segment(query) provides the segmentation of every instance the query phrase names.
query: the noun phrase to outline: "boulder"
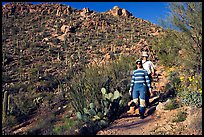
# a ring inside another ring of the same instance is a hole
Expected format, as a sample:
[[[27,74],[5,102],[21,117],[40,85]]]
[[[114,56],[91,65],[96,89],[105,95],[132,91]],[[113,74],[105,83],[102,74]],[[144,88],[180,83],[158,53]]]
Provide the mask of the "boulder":
[[[130,12],[125,9],[119,8],[118,6],[114,6],[113,9],[111,9],[108,13],[113,15],[114,16],[123,16],[128,17],[133,15],[130,13]]]
[[[132,15],[130,12],[125,9],[122,9],[122,16],[124,16],[128,17]]]
[[[83,8],[81,12],[80,13],[81,16],[85,17],[87,13],[90,13],[90,9],[88,8]]]
[[[61,30],[61,32],[65,33],[68,27],[69,29],[69,26],[67,25],[62,25]]]
[[[156,110],[159,111],[163,110],[165,106],[164,105],[163,103],[159,102],[160,103],[156,106]]]
[[[156,32],[156,28],[155,27],[151,27],[150,30],[153,34],[154,33]]]
[[[72,13],[72,9],[71,6],[67,6],[67,7],[63,12],[65,15],[70,14]]]
[[[51,7],[49,10],[48,8],[47,14],[50,15],[52,11]]]
[[[59,40],[64,41],[65,41],[66,37],[66,34],[64,34],[62,35],[57,37]]]
[[[70,26],[66,25],[62,25],[61,29],[61,33],[62,32],[66,34],[69,32],[74,33],[75,31],[75,27]]]
[[[62,9],[60,8],[62,7],[58,7],[57,11],[56,16],[61,16]]]
[[[35,13],[36,11],[36,10],[31,8],[30,10],[29,8],[29,13]]]
[[[111,10],[111,14],[114,16],[118,16],[122,15],[122,9],[117,6],[113,6],[115,7]]]

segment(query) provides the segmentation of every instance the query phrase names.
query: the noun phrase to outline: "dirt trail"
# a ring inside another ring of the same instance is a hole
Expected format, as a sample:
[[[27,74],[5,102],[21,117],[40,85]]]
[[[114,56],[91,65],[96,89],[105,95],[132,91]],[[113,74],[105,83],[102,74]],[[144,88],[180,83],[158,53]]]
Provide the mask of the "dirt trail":
[[[122,117],[116,120],[107,128],[98,132],[97,135],[202,135],[202,108],[197,109],[195,114],[192,114],[196,111],[195,110],[189,107],[185,107],[181,108],[169,111],[170,110],[164,111],[165,110],[159,111],[155,110],[154,113],[144,119],[141,119],[137,116]],[[188,113],[186,120],[182,122],[172,122],[175,116],[180,110],[182,110]],[[197,119],[201,119],[201,121],[199,120]]]

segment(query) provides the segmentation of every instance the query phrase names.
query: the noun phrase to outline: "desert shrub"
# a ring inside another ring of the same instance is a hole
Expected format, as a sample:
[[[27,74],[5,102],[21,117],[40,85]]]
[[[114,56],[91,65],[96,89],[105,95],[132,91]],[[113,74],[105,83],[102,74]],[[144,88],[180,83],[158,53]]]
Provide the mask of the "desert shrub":
[[[15,95],[11,95],[11,99],[10,101],[8,110],[6,119],[4,123],[2,124],[7,127],[11,127],[15,125],[23,122],[27,120],[28,120],[29,117],[31,113],[35,110],[36,110],[36,105],[31,98],[28,98],[28,95],[22,95],[20,92],[19,94],[21,95],[17,96]],[[20,99],[18,98],[19,96],[20,98]]]
[[[40,47],[40,43],[38,42],[32,42],[34,43],[30,43],[30,47],[34,48],[39,47]]]
[[[169,75],[168,76],[169,83],[166,85],[166,89],[174,88],[176,91],[177,98],[179,98],[181,103],[184,105],[190,106],[201,107],[202,105],[202,77],[200,74],[196,73],[192,70],[186,69],[183,68],[185,67],[167,67],[166,70]]]
[[[64,135],[71,134],[69,135],[74,134],[69,132],[73,129],[77,126],[78,123],[79,125],[79,121],[71,119],[67,117],[65,117],[64,119],[63,117],[62,124],[60,125],[55,125],[53,128],[53,134],[56,135]]]
[[[27,89],[27,85],[23,83],[16,83],[12,85],[11,84],[8,88],[7,86],[7,90],[8,90],[12,93],[18,93],[20,90],[21,88],[21,91],[25,91]]]
[[[72,102],[70,102],[75,110],[81,112],[82,112],[83,108],[87,105],[89,98],[86,98],[87,95],[86,94],[84,88],[85,90],[84,85],[84,83],[82,82],[78,82],[77,80],[77,83],[76,83],[70,87],[70,93],[69,100]]]
[[[176,67],[180,66],[183,68],[180,70],[175,70],[175,74],[171,80],[173,85],[171,85],[177,89],[178,96],[185,105],[193,105],[197,104],[197,106],[202,106],[202,101],[201,97],[202,89],[201,84],[202,86],[202,81],[200,76],[202,75],[202,69],[201,71],[202,65],[202,33],[199,33],[203,30],[201,29],[202,21],[202,7],[202,3],[187,2],[182,3],[169,3],[170,13],[171,13],[169,17],[166,21],[161,20],[161,25],[167,28],[164,34],[157,38],[156,43],[153,43],[153,48],[156,52],[159,58],[159,62],[168,67],[176,66]],[[193,24],[189,25],[185,20],[187,20]],[[192,7],[195,9],[194,11],[190,10]],[[181,13],[184,18],[180,18]],[[197,39],[194,38],[195,34],[197,37]],[[197,19],[197,22],[192,21]]]
[[[53,128],[53,124],[55,117],[55,115],[51,113],[47,114],[49,115],[44,116],[39,120],[38,121],[33,128],[27,131],[27,135],[51,135],[53,134],[52,130]]]
[[[191,75],[187,73],[185,73],[179,76],[180,83],[179,84],[175,86],[177,90],[178,96],[183,104],[197,107],[202,107],[202,76],[197,74]]]
[[[174,99],[171,99],[170,102],[169,102],[166,104],[164,109],[167,110],[172,110],[178,108],[179,106],[178,102]]]
[[[16,116],[10,115],[8,115],[5,121],[2,123],[3,127],[6,127],[10,128],[14,126],[19,123]]]
[[[14,35],[15,35],[19,32],[19,28],[17,27],[12,27],[11,30],[11,34]]]
[[[169,77],[168,80],[169,80],[171,85],[174,87],[176,87],[179,83],[180,85],[179,73],[177,72],[170,72],[169,76],[167,77]]]
[[[180,99],[182,103],[189,106],[202,107],[202,94],[198,92],[187,91],[180,93],[183,95],[180,95]]]
[[[180,122],[185,121],[187,117],[187,113],[182,111],[179,111],[176,116],[177,117],[173,119],[172,122]]]
[[[12,80],[10,76],[8,74],[2,73],[2,83],[8,83]]]
[[[178,41],[177,43],[175,36],[174,38],[172,33],[171,35],[171,32],[168,32],[166,35],[157,39],[154,39],[153,44],[153,50],[155,50],[157,54],[157,55],[159,58],[159,62],[164,65],[166,66],[170,66],[171,67],[175,65],[181,65],[179,64],[181,59],[180,59],[178,55],[179,49],[180,47],[177,46]]]
[[[52,43],[56,45],[60,43],[60,40],[56,38],[52,38],[51,41]]]

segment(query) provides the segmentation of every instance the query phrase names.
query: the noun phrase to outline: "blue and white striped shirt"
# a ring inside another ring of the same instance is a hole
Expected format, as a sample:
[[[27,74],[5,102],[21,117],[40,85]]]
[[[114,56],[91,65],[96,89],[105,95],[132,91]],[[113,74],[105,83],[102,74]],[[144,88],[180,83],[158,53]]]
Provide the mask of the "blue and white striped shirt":
[[[150,79],[149,79],[147,71],[143,69],[136,69],[138,70],[134,70],[132,76],[132,78],[130,86],[130,90],[134,89],[133,88],[134,83],[142,83],[140,84],[146,83],[149,89],[149,92],[151,90]]]

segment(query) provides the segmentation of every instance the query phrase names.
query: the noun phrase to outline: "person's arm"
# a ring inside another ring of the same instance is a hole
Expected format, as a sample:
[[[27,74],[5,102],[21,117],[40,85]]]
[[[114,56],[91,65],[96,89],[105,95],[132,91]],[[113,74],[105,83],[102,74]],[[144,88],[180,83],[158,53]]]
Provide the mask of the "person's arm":
[[[133,72],[131,82],[129,92],[130,96],[131,95],[134,83],[135,78],[134,74],[134,70]]]
[[[153,77],[155,73],[155,68],[152,62],[151,61],[150,67],[152,75]]]

